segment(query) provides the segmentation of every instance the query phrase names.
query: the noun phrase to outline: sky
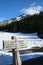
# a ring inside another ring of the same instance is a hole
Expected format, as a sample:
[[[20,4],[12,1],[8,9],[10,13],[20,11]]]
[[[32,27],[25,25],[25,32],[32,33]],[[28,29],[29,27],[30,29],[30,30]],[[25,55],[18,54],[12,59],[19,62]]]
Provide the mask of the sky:
[[[43,0],[0,0],[0,21],[4,20],[5,19],[15,18],[16,17],[22,14],[27,14],[31,15],[36,14],[38,13],[38,15],[40,11],[43,11]]]

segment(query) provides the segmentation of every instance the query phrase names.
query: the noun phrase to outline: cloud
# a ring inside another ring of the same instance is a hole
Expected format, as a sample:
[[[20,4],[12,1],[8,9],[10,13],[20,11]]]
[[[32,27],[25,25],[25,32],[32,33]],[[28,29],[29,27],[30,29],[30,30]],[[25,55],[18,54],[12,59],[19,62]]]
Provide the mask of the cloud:
[[[30,6],[33,6],[37,3],[33,2],[35,3],[30,4]]]
[[[30,15],[39,14],[42,9],[42,7],[40,6],[31,6],[31,7],[24,9],[21,10],[22,13],[28,15],[26,14]],[[35,3],[34,2],[34,4],[35,4]]]

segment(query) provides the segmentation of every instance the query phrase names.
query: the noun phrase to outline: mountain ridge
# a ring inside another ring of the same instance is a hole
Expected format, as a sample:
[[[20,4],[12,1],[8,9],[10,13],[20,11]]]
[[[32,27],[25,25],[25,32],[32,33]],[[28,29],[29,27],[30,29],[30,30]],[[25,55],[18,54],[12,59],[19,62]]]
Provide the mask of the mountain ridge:
[[[35,14],[31,16],[32,15],[27,15],[23,14],[15,18],[12,18],[8,20],[6,20],[0,23],[0,31],[9,32],[17,32],[28,33],[32,33],[37,32],[39,36],[43,38],[43,12],[38,13],[40,14]]]

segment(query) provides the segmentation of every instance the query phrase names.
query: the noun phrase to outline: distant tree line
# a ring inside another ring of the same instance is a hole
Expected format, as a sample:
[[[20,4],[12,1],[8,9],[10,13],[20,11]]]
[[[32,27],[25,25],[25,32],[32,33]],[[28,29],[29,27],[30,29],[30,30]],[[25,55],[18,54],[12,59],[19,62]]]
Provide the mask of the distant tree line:
[[[43,12],[40,12],[40,14],[35,14],[31,16],[27,16],[23,18],[23,19],[19,21],[15,21],[10,24],[8,24],[5,26],[0,26],[0,31],[4,31],[3,30],[10,32],[16,32],[29,33],[37,32],[40,38],[41,36],[43,39]]]

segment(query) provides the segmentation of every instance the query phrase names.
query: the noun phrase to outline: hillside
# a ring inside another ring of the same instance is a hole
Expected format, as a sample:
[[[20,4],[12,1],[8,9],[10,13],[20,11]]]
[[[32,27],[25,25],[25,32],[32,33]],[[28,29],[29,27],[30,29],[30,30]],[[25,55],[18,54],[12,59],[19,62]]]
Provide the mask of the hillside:
[[[36,14],[32,15],[33,16],[23,14],[16,18],[11,18],[13,19],[6,20],[2,22],[0,22],[0,31],[12,32],[16,32],[29,33],[37,32],[39,36],[39,37],[43,38],[43,12],[40,12],[40,14]]]

